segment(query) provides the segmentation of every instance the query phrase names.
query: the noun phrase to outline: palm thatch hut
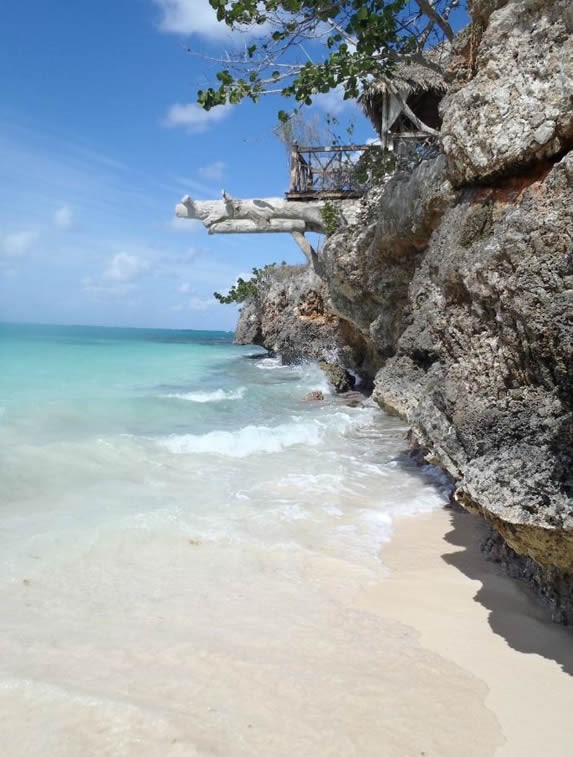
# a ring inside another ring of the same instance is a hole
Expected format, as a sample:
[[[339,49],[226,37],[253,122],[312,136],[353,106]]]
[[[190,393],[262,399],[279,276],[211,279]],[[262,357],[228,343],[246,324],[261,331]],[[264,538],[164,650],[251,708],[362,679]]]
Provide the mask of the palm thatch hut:
[[[396,139],[418,139],[436,136],[441,126],[439,104],[447,89],[444,74],[445,65],[450,52],[441,46],[432,50],[415,61],[398,64],[393,72],[371,83],[359,98],[359,102],[365,114],[372,122],[384,147],[393,148]]]

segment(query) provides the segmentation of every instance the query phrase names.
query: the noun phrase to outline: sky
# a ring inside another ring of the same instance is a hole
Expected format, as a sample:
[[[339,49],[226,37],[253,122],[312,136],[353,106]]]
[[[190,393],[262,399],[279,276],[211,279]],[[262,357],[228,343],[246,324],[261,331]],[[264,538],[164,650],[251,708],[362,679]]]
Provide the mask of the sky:
[[[289,184],[286,150],[274,134],[278,110],[286,106],[277,98],[204,112],[195,104],[196,92],[212,83],[214,68],[204,58],[246,42],[217,22],[207,0],[14,0],[2,3],[0,37],[0,321],[201,329],[234,329],[237,316],[236,307],[222,305],[213,299],[213,291],[224,291],[254,267],[273,262],[303,263],[302,254],[288,235],[209,235],[199,222],[174,219],[174,206],[185,193],[196,199],[218,199],[223,188],[237,198],[282,196]],[[376,136],[355,105],[327,95],[315,108],[357,121],[356,141]]]

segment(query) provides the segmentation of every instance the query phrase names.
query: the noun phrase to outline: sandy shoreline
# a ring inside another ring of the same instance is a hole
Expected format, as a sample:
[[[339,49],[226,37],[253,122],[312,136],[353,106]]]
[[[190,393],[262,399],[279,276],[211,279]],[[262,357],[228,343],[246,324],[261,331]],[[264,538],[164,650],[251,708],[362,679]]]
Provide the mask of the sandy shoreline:
[[[392,540],[382,546],[381,562],[343,559],[320,550],[193,539],[174,528],[132,529],[94,540],[87,565],[63,562],[46,571],[38,559],[35,572],[2,587],[0,718],[4,753],[13,757],[96,757],[254,757],[568,757],[571,753],[573,689],[573,633],[551,623],[521,585],[501,574],[478,553],[482,523],[471,515],[443,510],[398,520]],[[76,565],[73,582],[69,583],[70,566]]]
[[[495,565],[485,561],[479,550],[484,527],[479,519],[465,513],[445,509],[435,513],[398,520],[392,541],[383,549],[383,561],[393,571],[386,581],[363,592],[358,603],[359,607],[407,625],[416,630],[421,647],[439,655],[481,681],[485,687],[484,705],[495,717],[498,733],[490,736],[499,743],[493,749],[484,741],[483,754],[505,757],[536,755],[563,757],[572,753],[573,721],[573,630],[550,623],[547,612],[533,601],[526,587],[502,574]],[[468,739],[472,741],[482,734],[468,732]],[[468,753],[460,743],[460,755]]]

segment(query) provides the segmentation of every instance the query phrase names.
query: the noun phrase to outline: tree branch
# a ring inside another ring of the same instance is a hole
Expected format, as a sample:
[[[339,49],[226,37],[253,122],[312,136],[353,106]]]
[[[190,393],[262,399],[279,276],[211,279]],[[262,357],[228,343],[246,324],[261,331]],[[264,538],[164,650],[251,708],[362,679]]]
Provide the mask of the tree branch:
[[[454,34],[450,25],[434,8],[427,0],[414,0],[424,14],[435,23],[439,27],[450,42],[454,39]]]

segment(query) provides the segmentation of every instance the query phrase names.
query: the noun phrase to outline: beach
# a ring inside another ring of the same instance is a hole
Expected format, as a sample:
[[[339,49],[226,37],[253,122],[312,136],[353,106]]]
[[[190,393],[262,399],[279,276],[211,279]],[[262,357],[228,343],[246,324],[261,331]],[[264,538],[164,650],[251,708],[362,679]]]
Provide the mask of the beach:
[[[349,407],[330,393],[322,373],[314,364],[286,366],[280,360],[233,345],[229,333],[10,327],[0,334],[4,372],[1,377],[0,468],[3,484],[0,500],[0,722],[4,753],[14,757],[178,757],[182,756],[441,757],[569,753],[573,642],[570,631],[555,625],[519,584],[503,576],[479,554],[480,520],[447,508],[451,486],[437,468],[418,466],[408,454],[405,424],[372,406]],[[324,401],[304,402],[309,391],[323,392]]]
[[[392,569],[392,576],[380,586],[362,596],[360,604],[406,624],[417,631],[420,646],[441,656],[481,682],[484,692],[483,705],[496,716],[494,730],[500,740],[491,754],[507,757],[542,754],[560,757],[570,754],[572,730],[570,712],[573,699],[573,636],[571,629],[548,622],[548,610],[536,603],[529,588],[502,574],[497,566],[484,560],[479,548],[486,528],[479,518],[459,510],[443,509],[430,514],[399,520],[393,539],[384,550],[384,560]],[[465,746],[461,744],[451,754],[466,754]],[[473,740],[476,734],[472,731],[467,737]],[[430,750],[427,754],[441,754]]]

